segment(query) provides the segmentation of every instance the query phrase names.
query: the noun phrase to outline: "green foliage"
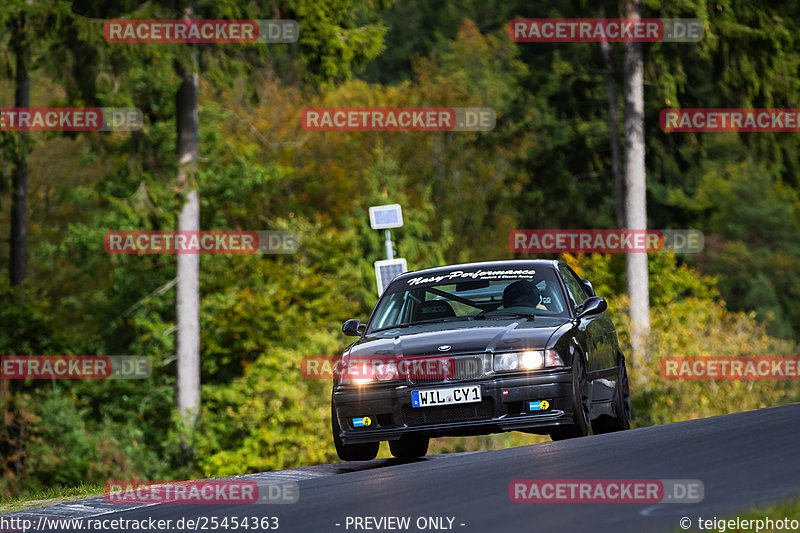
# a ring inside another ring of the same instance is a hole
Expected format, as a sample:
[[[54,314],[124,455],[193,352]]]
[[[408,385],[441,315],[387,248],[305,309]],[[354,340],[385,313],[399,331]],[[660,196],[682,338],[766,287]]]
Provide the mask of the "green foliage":
[[[0,434],[1,493],[10,494],[115,477],[170,478],[235,474],[335,461],[329,426],[330,382],[300,375],[302,357],[339,354],[347,341],[338,334],[344,318],[366,319],[376,300],[373,262],[384,257],[383,234],[370,229],[365,211],[373,204],[401,203],[406,225],[392,232],[397,254],[416,269],[447,263],[510,258],[506,237],[513,228],[613,227],[615,223],[606,83],[622,81],[622,46],[611,47],[615,69],[609,73],[595,43],[515,44],[507,37],[507,20],[531,15],[529,2],[321,1],[194,2],[198,16],[209,18],[297,18],[302,33],[297,45],[108,45],[98,22],[107,18],[175,18],[183,3],[122,1],[112,3],[14,0],[0,8],[0,27],[11,28],[23,11],[35,27],[49,28],[32,41],[34,105],[139,106],[146,120],[139,133],[31,135],[29,210],[29,278],[13,290],[0,280],[0,354],[130,354],[150,357],[155,372],[148,381],[16,382],[0,389],[4,425]],[[663,107],[792,107],[797,93],[798,7],[690,1],[672,4],[644,1],[643,17],[701,18],[707,25],[705,39],[698,44],[662,43],[644,46],[649,226],[659,228],[698,228],[706,233],[706,250],[693,257],[654,254],[649,257],[652,330],[649,360],[630,362],[635,424],[640,426],[799,401],[789,383],[665,381],[659,376],[658,361],[666,355],[791,355],[800,325],[800,237],[797,136],[776,134],[728,135],[663,133],[656,120]],[[100,243],[108,230],[172,230],[184,197],[174,184],[176,66],[187,65],[193,49],[200,55],[200,161],[197,173],[202,229],[287,230],[300,234],[300,250],[291,255],[203,256],[200,260],[202,408],[200,424],[191,435],[194,455],[183,454],[174,408],[175,257],[106,254]],[[498,125],[492,132],[306,132],[298,123],[301,109],[314,106],[493,107]],[[627,353],[625,257],[621,255],[566,256],[566,260],[606,298]],[[468,451],[540,442],[542,437],[516,434],[435,440],[433,452]],[[8,174],[19,136],[0,132],[0,212],[8,213]],[[536,7],[543,17],[597,16],[595,3],[549,0]],[[0,105],[12,101],[13,42],[3,33],[0,44]],[[616,3],[606,2],[606,16],[616,16]],[[1,246],[0,264],[7,264],[7,246]]]
[[[800,251],[800,236],[797,231],[800,221],[800,197],[795,189],[776,179],[770,165],[738,156],[721,161],[713,159],[701,167],[702,174],[691,196],[678,188],[669,189],[670,200],[673,204],[695,213],[700,225],[708,231],[705,250],[695,261],[707,272],[719,278],[719,289],[734,310],[754,310],[759,320],[766,323],[770,334],[785,338],[793,338],[800,327],[800,316],[794,304],[800,292],[800,288],[795,277],[787,274],[797,270]],[[733,142],[719,142],[720,148],[741,147]]]
[[[628,360],[631,385],[631,397],[634,426],[646,426],[775,406],[800,401],[800,393],[791,381],[705,381],[665,380],[660,373],[660,362],[663,357],[672,356],[698,357],[719,356],[793,356],[797,348],[793,343],[768,336],[764,325],[757,321],[755,312],[749,313],[730,311],[719,297],[716,278],[699,275],[695,269],[679,264],[672,254],[654,254],[649,257],[651,334],[648,360]],[[610,312],[620,333],[620,342],[623,353],[630,353],[628,334],[627,299],[624,295],[614,295]],[[577,265],[590,280],[595,273],[607,269],[609,256],[592,255]]]
[[[33,490],[39,490],[56,485],[74,486],[84,482],[102,484],[111,479],[133,479],[145,472],[153,476],[165,475],[168,467],[152,448],[144,445],[144,427],[131,424],[128,420],[116,421],[109,418],[95,419],[81,401],[66,390],[55,387],[49,390],[41,390],[30,394],[18,393],[0,407],[5,415],[3,437],[0,441],[0,448],[14,453],[5,454],[4,474],[0,490],[5,495]],[[19,472],[19,465],[25,469]],[[17,439],[24,441],[21,446]]]
[[[800,401],[800,393],[792,381],[697,381],[664,379],[660,372],[661,358],[669,356],[699,357],[718,356],[790,356],[796,353],[796,344],[769,336],[764,325],[755,320],[757,314],[731,311],[720,298],[715,278],[699,275],[695,269],[680,264],[672,254],[652,254],[649,259],[651,310],[651,333],[648,359],[628,360],[634,425],[639,427],[780,405]],[[592,254],[579,258],[567,258],[578,274],[600,282],[594,285],[598,294],[609,297],[609,276],[601,273],[613,271],[615,260],[611,255]],[[620,337],[621,348],[624,354],[630,354],[628,331],[627,296],[610,292],[610,312]]]
[[[200,434],[196,445],[201,473],[206,476],[229,475],[287,468],[307,464],[320,464],[335,460],[335,452],[330,435],[330,381],[304,378],[300,371],[302,357],[334,354],[342,347],[337,345],[339,337],[326,333],[317,333],[308,338],[296,339],[304,348],[291,349],[272,347],[247,366],[243,375],[230,383],[203,386],[204,403]]]
[[[69,345],[66,333],[55,325],[56,320],[51,311],[48,295],[41,290],[37,291],[27,290],[21,287],[9,287],[7,277],[0,281],[0,323],[4,325],[0,337],[0,353],[22,355],[32,353],[49,353],[67,350]]]
[[[719,302],[696,298],[688,298],[652,308],[651,313],[653,319],[649,361],[635,361],[631,375],[632,403],[635,423],[640,426],[657,424],[775,406],[800,401],[800,393],[791,381],[708,381],[666,380],[661,377],[659,367],[660,358],[667,356],[792,356],[794,348],[792,344],[769,337],[763,326],[756,322],[754,313],[730,312]]]
[[[353,69],[378,55],[384,48],[383,39],[387,29],[381,21],[375,21],[372,10],[385,4],[385,0],[303,0],[293,2],[289,14],[304,22],[299,42],[302,58],[302,66],[306,79],[316,84],[334,82],[349,78]]]

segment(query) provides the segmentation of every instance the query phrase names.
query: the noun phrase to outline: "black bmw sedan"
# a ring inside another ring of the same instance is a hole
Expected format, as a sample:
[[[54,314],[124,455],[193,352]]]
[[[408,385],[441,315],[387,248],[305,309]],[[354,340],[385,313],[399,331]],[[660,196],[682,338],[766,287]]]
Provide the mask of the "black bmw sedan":
[[[332,432],[338,455],[343,460],[368,460],[376,457],[380,441],[387,441],[395,457],[424,457],[431,437],[485,434],[512,430],[549,435],[555,440],[585,436],[591,429],[596,433],[629,429],[631,416],[627,374],[614,326],[606,314],[607,302],[595,294],[591,282],[579,278],[569,266],[559,261],[516,260],[455,265],[405,273],[394,279],[381,296],[366,325],[354,318],[343,323],[344,334],[359,337],[343,354],[340,367],[347,370],[334,378],[332,397]]]

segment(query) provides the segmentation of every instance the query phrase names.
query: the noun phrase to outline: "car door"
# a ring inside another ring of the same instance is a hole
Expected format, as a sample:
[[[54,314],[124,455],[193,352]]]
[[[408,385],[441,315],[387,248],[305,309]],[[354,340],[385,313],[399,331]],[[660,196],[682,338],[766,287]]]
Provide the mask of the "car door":
[[[589,359],[587,366],[587,372],[594,372],[612,368],[615,364],[615,352],[610,341],[613,330],[613,325],[605,313],[583,318],[578,329],[585,329],[588,338],[587,343]],[[581,282],[579,277],[566,264],[559,264],[559,271],[566,286],[573,305],[582,306],[583,302],[591,295],[585,285]]]

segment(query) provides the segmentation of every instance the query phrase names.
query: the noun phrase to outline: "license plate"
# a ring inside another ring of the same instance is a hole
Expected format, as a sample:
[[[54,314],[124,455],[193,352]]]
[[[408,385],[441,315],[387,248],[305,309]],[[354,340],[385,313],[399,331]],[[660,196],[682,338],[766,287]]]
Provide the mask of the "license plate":
[[[482,400],[480,386],[465,386],[463,387],[458,387],[411,391],[412,403],[412,407],[424,407],[479,402]]]

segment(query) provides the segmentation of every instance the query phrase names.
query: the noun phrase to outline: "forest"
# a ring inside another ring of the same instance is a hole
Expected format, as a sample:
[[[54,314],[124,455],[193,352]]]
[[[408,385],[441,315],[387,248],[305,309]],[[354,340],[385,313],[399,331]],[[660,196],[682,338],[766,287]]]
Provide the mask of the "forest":
[[[373,262],[384,258],[383,233],[370,229],[368,207],[400,203],[405,225],[393,231],[396,252],[412,270],[454,263],[517,258],[564,259],[606,299],[625,353],[632,351],[625,254],[525,254],[509,249],[509,234],[515,230],[624,228],[625,224],[624,156],[624,127],[625,43],[513,41],[508,26],[516,18],[622,17],[617,2],[450,0],[245,0],[196,1],[6,0],[0,8],[0,107],[131,108],[141,110],[142,128],[126,131],[0,131],[0,355],[138,355],[151,360],[152,377],[142,380],[0,380],[0,495],[9,497],[52,487],[104,483],[110,479],[183,479],[266,471],[335,461],[330,425],[330,382],[301,376],[303,357],[339,354],[349,343],[340,328],[347,318],[367,319],[377,299]],[[732,0],[641,1],[640,16],[651,19],[699,19],[705,32],[696,42],[642,42],[641,49],[647,228],[703,231],[702,252],[647,254],[650,328],[646,351],[629,359],[634,427],[800,402],[800,391],[789,381],[668,381],[659,376],[659,359],[669,356],[796,356],[800,326],[800,165],[800,138],[796,132],[666,132],[659,120],[664,109],[794,109],[800,92],[800,3]],[[284,231],[300,237],[295,253],[198,255],[200,405],[189,428],[176,408],[179,258],[169,254],[109,254],[103,246],[107,231],[177,231],[184,208],[195,201],[198,230]],[[104,21],[120,19],[181,19],[189,9],[197,19],[295,20],[300,33],[296,42],[207,44],[113,43],[104,36]],[[312,131],[301,124],[303,110],[325,108],[490,108],[496,116],[495,128],[485,131]],[[431,452],[489,449],[537,442],[538,436],[515,434],[435,440]],[[181,135],[190,99],[196,98],[196,143],[192,148]],[[195,151],[188,166],[180,156]]]

